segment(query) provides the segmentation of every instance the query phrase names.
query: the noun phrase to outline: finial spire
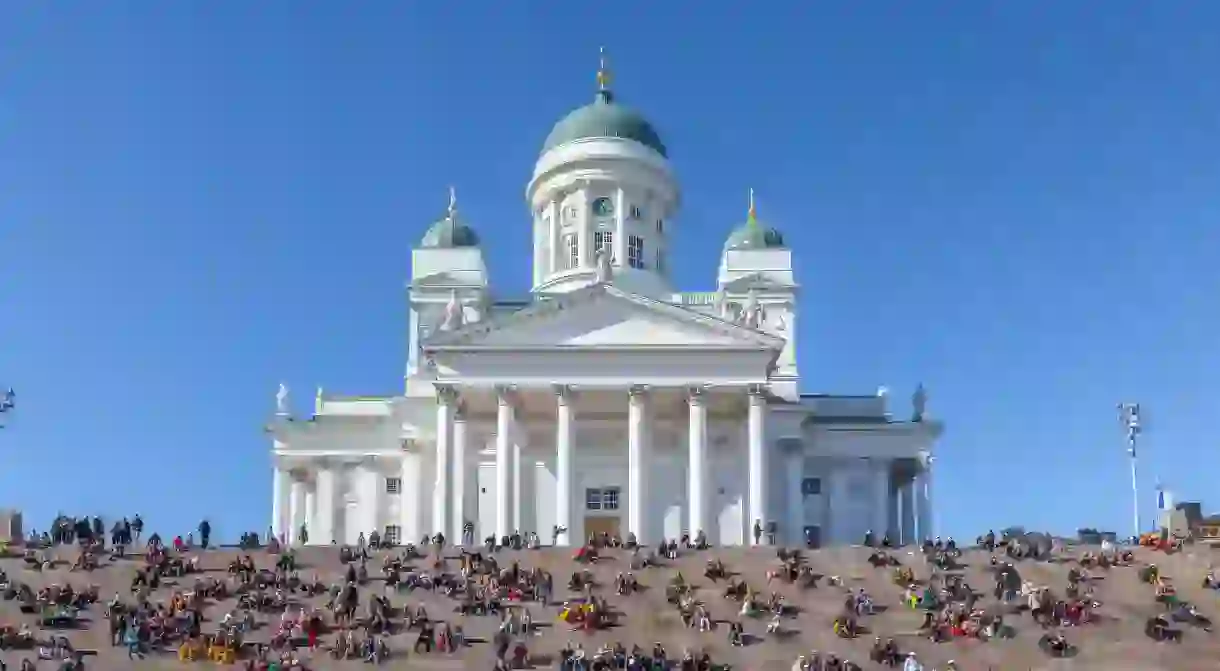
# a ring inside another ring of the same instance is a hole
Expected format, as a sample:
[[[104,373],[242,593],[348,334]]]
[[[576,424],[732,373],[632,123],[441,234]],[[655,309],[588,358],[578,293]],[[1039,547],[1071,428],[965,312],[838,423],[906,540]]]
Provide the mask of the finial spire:
[[[610,94],[610,86],[612,79],[612,74],[609,67],[605,47],[599,47],[599,68],[597,74],[597,79],[599,95],[603,97],[608,98]]]
[[[452,218],[457,214],[457,203],[456,188],[452,184],[449,188],[449,201],[447,211],[448,216]]]
[[[756,223],[756,216],[755,193],[753,187],[749,188],[748,205],[748,212],[747,223],[752,225]]]

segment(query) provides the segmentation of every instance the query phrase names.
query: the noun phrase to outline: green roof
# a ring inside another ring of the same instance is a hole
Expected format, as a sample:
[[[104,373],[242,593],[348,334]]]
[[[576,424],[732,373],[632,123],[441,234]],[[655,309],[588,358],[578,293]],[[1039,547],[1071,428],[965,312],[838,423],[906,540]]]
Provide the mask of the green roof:
[[[782,233],[777,229],[759,222],[751,205],[747,221],[736,228],[731,232],[725,244],[724,250],[748,250],[786,248],[786,246]]]
[[[617,103],[609,90],[600,90],[594,102],[571,112],[556,124],[544,142],[542,153],[573,141],[595,138],[618,138],[632,140],[652,149],[664,157],[668,156],[665,146],[656,130],[644,117],[634,110]]]
[[[460,218],[457,208],[456,191],[451,186],[449,204],[445,216],[431,225],[423,237],[420,244],[420,248],[449,248],[476,247],[480,242],[476,232]]]
[[[420,247],[425,248],[449,248],[472,247],[478,246],[480,241],[475,231],[464,223],[456,216],[451,217],[447,216],[431,225],[421,240]]]

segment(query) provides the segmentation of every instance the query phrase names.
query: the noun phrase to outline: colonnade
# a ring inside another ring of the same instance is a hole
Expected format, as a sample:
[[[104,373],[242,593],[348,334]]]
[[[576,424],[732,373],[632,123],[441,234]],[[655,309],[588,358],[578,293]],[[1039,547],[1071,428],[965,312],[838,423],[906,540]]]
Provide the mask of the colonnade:
[[[431,527],[459,540],[464,522],[469,518],[463,488],[468,466],[465,421],[458,388],[447,385],[437,385],[436,448]],[[651,389],[637,385],[627,389],[627,454],[628,468],[626,533],[632,533],[640,544],[659,540],[650,537],[648,520],[652,439],[651,420],[652,416]],[[708,530],[708,388],[692,387],[685,389],[688,408],[688,486],[686,531],[692,535]],[[554,385],[556,465],[555,523],[560,529],[558,544],[564,547],[583,540],[569,537],[573,524],[574,446],[576,431],[575,389],[568,385]],[[517,528],[518,494],[512,485],[514,469],[518,467],[514,437],[517,409],[515,390],[509,386],[498,387],[495,444],[496,536],[511,535]],[[747,388],[749,399],[747,451],[748,472],[747,519],[750,526],[756,520],[764,524],[772,519],[767,508],[766,391],[761,385]]]

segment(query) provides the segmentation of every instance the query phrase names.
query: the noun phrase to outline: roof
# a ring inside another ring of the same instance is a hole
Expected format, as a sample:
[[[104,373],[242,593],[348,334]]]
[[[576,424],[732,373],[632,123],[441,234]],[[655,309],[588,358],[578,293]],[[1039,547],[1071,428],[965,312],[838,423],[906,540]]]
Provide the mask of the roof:
[[[609,90],[601,90],[593,102],[572,111],[556,123],[544,142],[542,153],[576,140],[599,138],[617,138],[631,140],[650,148],[664,157],[668,157],[667,150],[657,131],[640,113],[628,107],[618,104]]]

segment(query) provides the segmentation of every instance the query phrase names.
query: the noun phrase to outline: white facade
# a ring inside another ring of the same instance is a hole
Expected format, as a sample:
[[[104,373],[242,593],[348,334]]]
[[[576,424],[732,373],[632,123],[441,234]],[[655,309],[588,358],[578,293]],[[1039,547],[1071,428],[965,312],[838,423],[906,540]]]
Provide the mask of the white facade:
[[[670,286],[665,256],[681,194],[666,157],[649,146],[623,137],[584,137],[550,148],[541,155],[525,193],[532,213],[534,288],[528,301],[495,301],[478,245],[426,243],[413,251],[405,394],[392,397],[330,397],[318,392],[312,417],[292,418],[283,387],[270,431],[274,442],[272,529],[294,543],[305,525],[311,544],[350,543],[374,530],[411,543],[439,530],[456,543],[465,519],[475,523],[477,539],[535,530],[547,544],[554,525],[568,529],[559,544],[577,544],[592,531],[632,532],[644,544],[703,530],[714,544],[751,544],[753,522],[776,522],[781,542],[802,544],[808,531],[820,543],[858,542],[868,530],[906,540],[932,536],[931,450],[942,426],[922,417],[923,394],[918,392],[912,421],[894,421],[885,396],[800,395],[796,353],[797,295],[790,250],[779,245],[725,249],[714,292],[677,292]],[[459,225],[453,203],[441,225]]]

